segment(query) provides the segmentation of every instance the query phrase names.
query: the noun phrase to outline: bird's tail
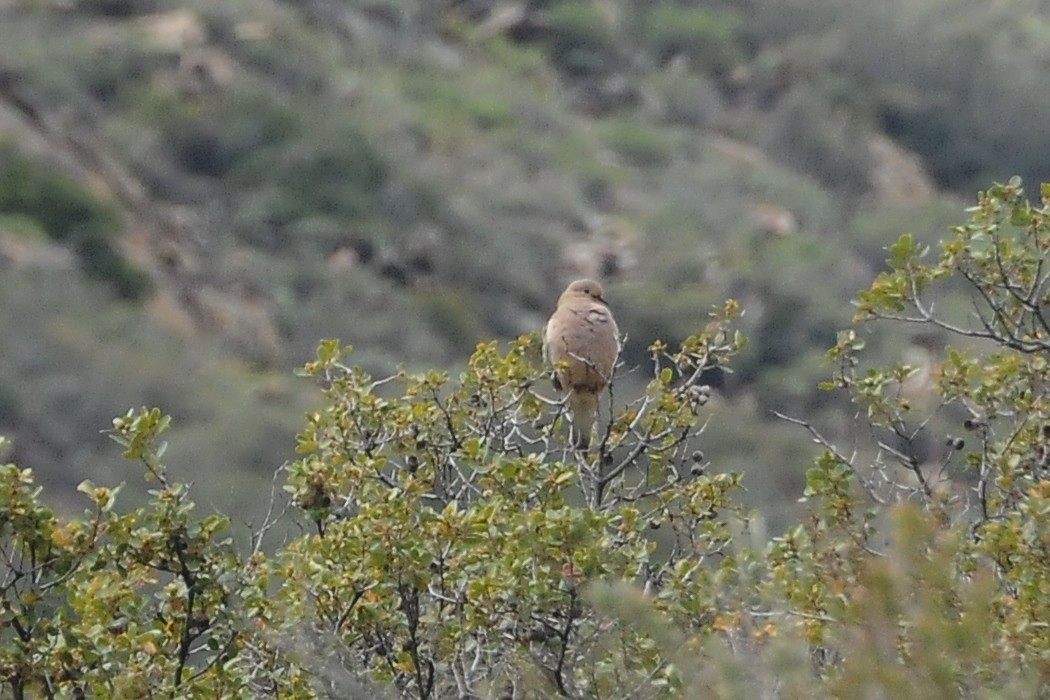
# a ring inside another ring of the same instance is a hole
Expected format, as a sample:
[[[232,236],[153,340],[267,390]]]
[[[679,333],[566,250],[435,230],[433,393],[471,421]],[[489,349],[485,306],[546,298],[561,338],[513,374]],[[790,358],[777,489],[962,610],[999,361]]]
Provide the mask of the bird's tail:
[[[572,414],[572,438],[577,448],[586,449],[589,445],[592,430],[598,410],[598,394],[591,392],[573,391],[570,400],[570,407]]]

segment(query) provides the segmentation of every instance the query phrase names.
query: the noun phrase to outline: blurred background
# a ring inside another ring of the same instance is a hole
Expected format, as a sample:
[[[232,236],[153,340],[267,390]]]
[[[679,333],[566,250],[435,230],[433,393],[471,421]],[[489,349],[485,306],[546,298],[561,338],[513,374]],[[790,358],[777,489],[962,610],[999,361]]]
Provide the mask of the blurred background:
[[[33,468],[57,508],[80,510],[75,484],[139,482],[142,466],[126,463],[101,430],[130,407],[155,404],[174,416],[167,461],[175,479],[194,482],[197,503],[247,521],[261,514],[274,470],[291,457],[303,413],[322,401],[315,387],[291,375],[326,337],[355,345],[355,360],[371,371],[462,367],[478,341],[509,338],[541,328],[565,282],[582,275],[600,278],[627,339],[623,397],[647,380],[646,347],[657,337],[672,344],[701,327],[712,304],[737,297],[751,344],[716,391],[705,452],[716,468],[745,470],[751,498],[778,528],[794,507],[813,446],[806,433],[773,417],[773,410],[808,418],[830,436],[848,439],[849,407],[815,385],[829,373],[822,354],[851,319],[850,301],[882,268],[888,246],[904,231],[932,244],[963,220],[976,190],[1020,174],[1034,193],[1050,159],[1050,4],[1044,0],[709,0],[185,0],[0,0],[0,429],[15,445],[2,459]],[[864,335],[876,360],[934,364],[944,339],[890,328]]]

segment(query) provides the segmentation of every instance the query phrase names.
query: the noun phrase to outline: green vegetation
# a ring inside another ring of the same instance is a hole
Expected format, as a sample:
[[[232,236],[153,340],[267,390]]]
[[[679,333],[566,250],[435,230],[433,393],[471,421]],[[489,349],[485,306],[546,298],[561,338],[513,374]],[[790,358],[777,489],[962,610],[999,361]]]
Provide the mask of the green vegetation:
[[[0,213],[9,221],[15,216],[33,222],[53,240],[69,245],[79,258],[88,276],[107,281],[122,298],[139,299],[148,294],[151,286],[149,277],[126,260],[114,246],[121,228],[119,209],[91,194],[83,184],[54,168],[22,155],[13,144],[2,142],[0,146]]]
[[[858,442],[843,450],[805,417],[787,417],[801,439],[818,443],[801,495],[807,513],[780,533],[766,533],[763,514],[741,504],[741,473],[718,471],[705,454],[709,421],[720,412],[704,378],[731,366],[747,342],[736,329],[742,309],[729,300],[675,350],[658,341],[649,348],[652,376],[634,399],[614,389],[594,446],[584,454],[566,446],[565,406],[547,396],[536,333],[507,344],[481,343],[457,379],[440,370],[375,377],[348,362],[351,349],[325,340],[300,373],[321,384],[325,405],[308,413],[295,452],[270,496],[273,506],[238,547],[228,517],[198,514],[188,491],[163,464],[169,418],[156,408],[129,412],[113,421],[109,434],[155,485],[143,507],[124,511],[122,489],[85,481],[78,489],[92,504],[81,517],[61,518],[43,504],[31,470],[0,466],[0,686],[14,697],[352,698],[381,697],[648,698],[1043,697],[1050,677],[1050,568],[1046,556],[1050,491],[1047,452],[1050,322],[1043,314],[1050,281],[1043,271],[1050,244],[1050,185],[1033,206],[1015,180],[982,193],[969,221],[953,229],[935,258],[909,234],[890,247],[890,268],[858,296],[854,327],[841,332],[827,354],[833,370],[823,389],[842,393],[854,409]],[[909,384],[920,368],[867,362],[864,325],[924,324],[951,335],[955,344],[930,380],[931,401],[918,402]],[[935,313],[927,299],[942,285],[963,285],[976,303],[976,320]],[[926,435],[949,447],[938,461],[921,461],[913,448]],[[946,411],[958,418],[947,436],[930,418]]]
[[[380,375],[399,366],[461,368],[468,349],[487,337],[511,338],[534,330],[568,276],[601,275],[630,339],[626,358],[643,366],[649,339],[685,340],[719,298],[741,298],[744,330],[751,337],[721,395],[753,433],[772,430],[770,410],[823,410],[828,399],[813,389],[822,348],[848,316],[840,300],[863,288],[881,265],[887,232],[905,230],[931,243],[975,186],[1021,172],[1033,183],[1043,180],[1041,114],[1046,36],[1027,0],[1000,3],[893,0],[873,8],[845,2],[733,0],[705,3],[623,0],[521,3],[388,1],[321,4],[273,0],[55,3],[18,0],[0,7],[0,136],[8,145],[0,169],[17,166],[49,181],[46,197],[6,205],[0,216],[0,258],[17,260],[0,271],[0,286],[52,304],[18,320],[26,338],[48,338],[50,319],[71,315],[63,295],[38,291],[58,279],[77,300],[78,323],[103,327],[113,301],[75,271],[28,271],[41,234],[78,254],[79,269],[142,306],[128,311],[150,357],[218,352],[191,363],[266,395],[271,378],[308,358],[319,336],[352,340],[360,363]],[[144,347],[84,333],[83,362],[71,363],[49,343],[2,361],[8,395],[22,397],[4,425],[29,460],[62,451],[63,436],[87,435],[120,406],[152,403],[148,387],[180,385],[181,363],[135,363],[119,386],[99,386],[89,377],[107,373],[105,357],[137,355]],[[59,377],[103,393],[88,412],[61,410],[71,397],[29,400],[17,377]],[[177,414],[172,439],[192,444],[209,423]],[[749,460],[777,470],[776,452],[748,444]],[[887,363],[909,339],[903,330],[876,349]],[[20,305],[0,296],[0,322],[9,324]],[[176,454],[196,476],[220,467]],[[77,451],[74,473],[93,470],[88,452]],[[835,289],[816,299],[809,281],[817,278]],[[298,419],[289,402],[277,422],[288,427]],[[236,406],[207,403],[235,423]],[[166,346],[172,329],[185,343],[177,352]],[[799,486],[800,473],[777,475]],[[719,459],[739,459],[727,445]]]
[[[1028,205],[1016,182],[991,188],[933,258],[927,254],[977,187],[1017,174],[1045,181],[1048,29],[1035,0],[892,0],[872,4],[820,0],[421,2],[17,0],[0,4],[0,429],[6,435],[0,485],[0,695],[18,697],[857,697],[1037,697],[1048,684],[1046,306],[1047,203]],[[546,394],[534,334],[567,276],[599,274],[628,338],[602,442],[587,456],[565,451],[563,411]],[[122,415],[111,430],[133,462],[106,458],[98,428],[133,404],[165,408]],[[303,371],[323,386],[323,401],[289,376],[323,337],[344,337],[355,352],[327,342]],[[888,232],[905,231],[881,277]]]
[[[570,76],[581,77],[611,73],[622,60],[623,52],[622,45],[617,41],[616,28],[611,18],[594,2],[576,2],[572,0],[563,0],[551,4],[549,11],[551,29],[548,40],[547,51],[556,65]]]
[[[630,164],[641,167],[651,167],[667,165],[675,150],[673,138],[661,131],[657,131],[637,122],[629,121],[613,121],[602,125],[602,134],[604,142]]]
[[[741,45],[737,36],[743,21],[739,13],[660,3],[645,12],[643,23],[644,40],[651,45],[657,57],[665,61],[680,55],[688,56],[697,72],[721,74],[730,69],[743,58]]]

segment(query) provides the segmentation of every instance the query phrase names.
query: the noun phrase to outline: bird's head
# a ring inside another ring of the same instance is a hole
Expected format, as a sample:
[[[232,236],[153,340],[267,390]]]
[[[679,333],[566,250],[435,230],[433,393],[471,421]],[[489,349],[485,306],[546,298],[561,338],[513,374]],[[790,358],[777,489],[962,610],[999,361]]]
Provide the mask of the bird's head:
[[[562,299],[582,296],[587,297],[602,303],[606,303],[603,297],[603,291],[602,287],[598,282],[588,279],[582,279],[571,282],[562,295]]]

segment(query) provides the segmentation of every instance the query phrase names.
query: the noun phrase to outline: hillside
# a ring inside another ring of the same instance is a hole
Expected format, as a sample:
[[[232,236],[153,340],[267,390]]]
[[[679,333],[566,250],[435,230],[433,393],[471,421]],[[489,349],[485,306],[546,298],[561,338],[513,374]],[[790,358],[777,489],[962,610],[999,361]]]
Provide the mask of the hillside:
[[[298,1],[7,0],[0,9],[0,431],[14,440],[13,459],[72,491],[81,478],[118,482],[129,473],[99,430],[131,406],[159,404],[176,419],[168,461],[189,480],[206,481],[217,506],[248,508],[290,451],[303,413],[319,399],[291,370],[310,358],[319,338],[336,337],[355,346],[355,360],[376,373],[407,366],[460,368],[478,341],[526,334],[542,325],[564,281],[583,274],[602,278],[625,333],[626,393],[643,381],[652,339],[679,340],[703,324],[710,307],[731,295],[742,302],[751,347],[719,387],[720,410],[708,433],[715,465],[774,475],[751,484],[756,501],[799,489],[806,439],[770,412],[804,413],[841,430],[841,408],[816,389],[823,351],[849,321],[849,301],[882,267],[886,246],[905,230],[930,243],[941,237],[978,188],[1019,173],[1032,185],[1042,178],[1050,137],[1041,127],[1050,75],[1038,68],[1050,54],[1050,28],[1033,0],[1000,3],[892,0],[872,7],[822,0],[725,0],[721,2],[310,0]],[[938,338],[886,336],[870,339],[887,357],[938,350]]]

